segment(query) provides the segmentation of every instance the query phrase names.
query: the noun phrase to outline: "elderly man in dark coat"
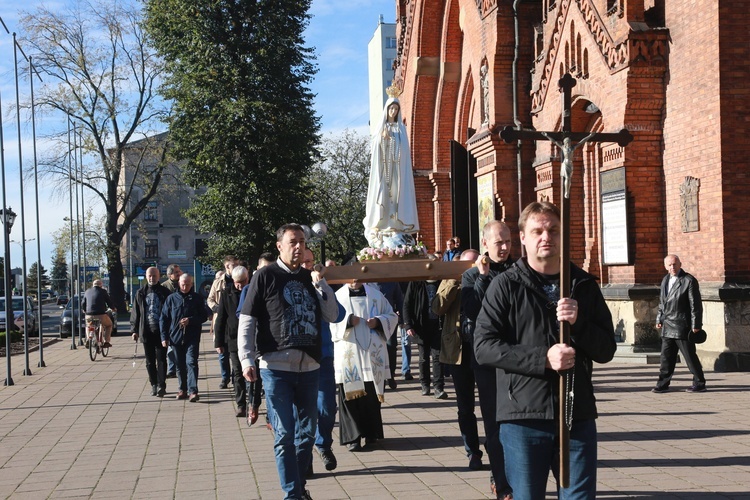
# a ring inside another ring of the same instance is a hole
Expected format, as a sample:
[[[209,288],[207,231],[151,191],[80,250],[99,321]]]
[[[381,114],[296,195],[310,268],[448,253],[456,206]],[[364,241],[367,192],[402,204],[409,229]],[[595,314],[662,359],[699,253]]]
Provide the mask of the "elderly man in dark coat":
[[[661,282],[660,302],[656,320],[656,327],[661,330],[662,340],[660,370],[658,381],[652,392],[659,393],[667,392],[674,372],[678,350],[681,352],[690,371],[693,375],[693,383],[686,392],[706,392],[706,383],[701,363],[697,356],[695,344],[689,340],[689,332],[699,332],[702,327],[702,302],[698,282],[694,277],[682,270],[680,258],[676,255],[668,255],[663,262],[668,273]]]

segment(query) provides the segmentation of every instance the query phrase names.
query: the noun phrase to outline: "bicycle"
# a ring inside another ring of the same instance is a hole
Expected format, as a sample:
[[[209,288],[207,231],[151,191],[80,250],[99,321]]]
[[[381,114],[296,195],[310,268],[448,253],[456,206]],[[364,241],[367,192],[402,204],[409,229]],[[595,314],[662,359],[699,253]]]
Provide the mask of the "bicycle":
[[[101,353],[103,357],[107,357],[109,349],[109,347],[104,347],[104,329],[99,318],[87,317],[86,318],[87,340],[88,344],[90,359],[95,362],[98,353]]]

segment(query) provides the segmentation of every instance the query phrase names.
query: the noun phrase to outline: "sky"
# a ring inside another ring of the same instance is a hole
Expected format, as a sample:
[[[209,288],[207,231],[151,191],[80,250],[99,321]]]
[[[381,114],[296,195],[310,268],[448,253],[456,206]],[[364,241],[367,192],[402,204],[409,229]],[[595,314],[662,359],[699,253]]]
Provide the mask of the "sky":
[[[310,88],[315,95],[314,106],[321,121],[323,137],[348,129],[356,130],[364,134],[368,133],[369,110],[367,68],[367,46],[374,33],[381,14],[387,24],[395,22],[396,0],[313,0],[310,12],[312,17],[304,35],[307,45],[315,49],[318,71]],[[21,214],[18,129],[15,107],[16,92],[12,36],[0,26],[0,96],[2,103],[3,152],[5,167],[6,205]],[[48,180],[39,182],[39,242],[42,264],[49,272],[52,262],[53,244],[52,233],[67,225],[63,218],[69,216],[70,204],[67,190],[57,191]],[[22,224],[25,230],[27,270],[37,259],[37,234],[35,185],[33,179],[25,178],[23,193],[25,222],[18,216],[11,233],[11,267],[22,267]],[[21,117],[21,155],[24,165],[33,165],[33,149],[30,118],[22,112]],[[18,28],[19,0],[0,0],[0,16],[11,33]],[[39,136],[52,127],[59,128],[64,121],[59,117],[36,115],[38,157],[46,146]],[[68,4],[68,0],[50,1],[26,0],[23,4],[25,11],[43,5],[53,10]],[[28,78],[23,75],[19,81],[19,92],[21,101],[30,94]],[[95,207],[97,201],[88,195],[85,200],[86,208]]]

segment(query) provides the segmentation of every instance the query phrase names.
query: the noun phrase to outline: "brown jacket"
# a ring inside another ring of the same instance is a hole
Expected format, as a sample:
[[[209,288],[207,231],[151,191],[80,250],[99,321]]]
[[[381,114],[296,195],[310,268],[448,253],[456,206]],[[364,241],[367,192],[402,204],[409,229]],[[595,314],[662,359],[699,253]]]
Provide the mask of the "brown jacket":
[[[447,364],[461,364],[462,354],[462,343],[460,331],[460,281],[453,279],[447,279],[442,281],[434,298],[431,305],[432,311],[439,316],[444,316],[441,339],[440,362]]]

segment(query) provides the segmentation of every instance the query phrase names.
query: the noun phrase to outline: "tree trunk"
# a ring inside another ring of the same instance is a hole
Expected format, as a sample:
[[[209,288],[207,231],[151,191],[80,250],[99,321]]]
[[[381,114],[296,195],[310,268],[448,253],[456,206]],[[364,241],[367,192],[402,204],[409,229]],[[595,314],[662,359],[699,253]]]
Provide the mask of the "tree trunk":
[[[127,307],[125,299],[124,271],[121,259],[120,245],[114,245],[110,243],[107,248],[107,266],[109,274],[109,293],[118,311],[122,313],[127,311]]]

